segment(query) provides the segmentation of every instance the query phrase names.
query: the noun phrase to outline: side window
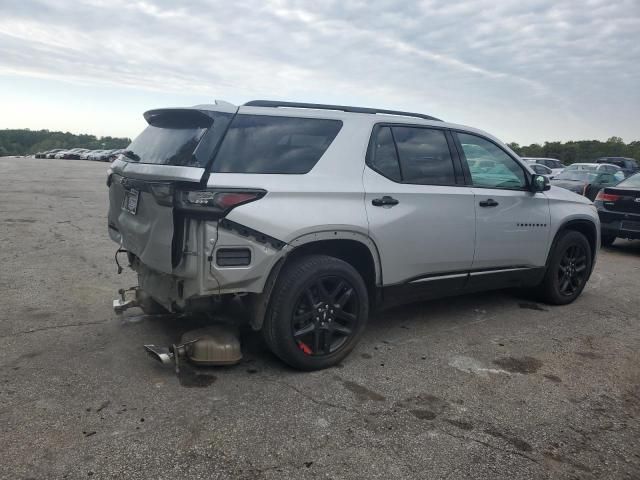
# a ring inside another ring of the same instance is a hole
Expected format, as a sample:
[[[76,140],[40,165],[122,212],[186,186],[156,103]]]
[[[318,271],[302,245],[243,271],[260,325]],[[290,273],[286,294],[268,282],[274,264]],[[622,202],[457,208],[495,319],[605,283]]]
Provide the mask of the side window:
[[[343,125],[339,120],[240,114],[233,119],[212,165],[212,172],[276,174],[306,174],[313,168],[334,140]]]
[[[417,127],[404,127],[394,126],[392,129],[400,160],[403,181],[407,183],[430,185],[454,185],[456,181],[453,162],[444,131],[440,130]]]
[[[373,168],[384,176],[399,183],[402,179],[396,151],[390,127],[383,127],[378,130],[371,154],[372,155],[370,163]]]
[[[473,185],[479,187],[513,189],[522,189],[526,187],[526,181],[525,172],[518,163],[495,144],[483,138],[474,135],[463,133],[456,133],[469,166]]]

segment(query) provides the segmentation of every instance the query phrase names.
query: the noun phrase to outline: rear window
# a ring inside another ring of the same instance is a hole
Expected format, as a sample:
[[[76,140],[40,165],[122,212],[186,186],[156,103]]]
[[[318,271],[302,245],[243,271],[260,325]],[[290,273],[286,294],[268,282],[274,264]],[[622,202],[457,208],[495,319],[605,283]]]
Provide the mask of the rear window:
[[[204,134],[213,122],[212,118],[196,110],[167,110],[148,111],[145,115],[149,125],[122,153],[127,161],[151,164],[185,166],[192,166],[197,163],[194,157],[194,151]]]
[[[237,115],[231,123],[213,163],[212,171],[222,173],[292,174],[305,174],[311,170],[329,147],[342,127],[342,122],[337,120],[255,115]]]
[[[623,188],[640,188],[640,174],[635,174],[618,184],[617,186]]]

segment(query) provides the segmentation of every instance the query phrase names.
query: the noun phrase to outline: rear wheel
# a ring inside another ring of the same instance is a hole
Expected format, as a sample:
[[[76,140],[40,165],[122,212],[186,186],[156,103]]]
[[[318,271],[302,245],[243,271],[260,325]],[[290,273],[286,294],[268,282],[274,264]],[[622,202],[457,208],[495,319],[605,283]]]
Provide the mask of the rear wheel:
[[[613,235],[602,235],[601,238],[601,246],[606,247],[607,247],[611,246],[614,242],[617,236]]]
[[[551,304],[561,305],[570,303],[576,299],[583,290],[591,270],[592,260],[591,248],[588,241],[584,235],[575,231],[564,231],[561,235],[552,254],[544,279],[540,286],[540,292],[543,300]]]
[[[268,345],[277,356],[292,367],[303,370],[315,370],[329,367],[338,363],[347,356],[357,343],[365,327],[368,315],[368,293],[362,277],[350,264],[333,257],[321,255],[313,255],[298,259],[284,268],[274,289],[263,327],[263,334]]]

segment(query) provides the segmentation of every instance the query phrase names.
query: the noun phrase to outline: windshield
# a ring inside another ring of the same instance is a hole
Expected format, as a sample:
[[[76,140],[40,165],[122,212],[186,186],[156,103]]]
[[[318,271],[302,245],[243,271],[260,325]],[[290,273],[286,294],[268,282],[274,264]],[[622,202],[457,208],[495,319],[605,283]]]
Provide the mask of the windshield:
[[[185,166],[195,166],[199,163],[194,159],[194,151],[204,134],[213,122],[211,118],[196,110],[172,110],[171,109],[147,112],[145,116],[150,125],[121,153],[126,161],[150,164]]]
[[[632,176],[621,182],[617,185],[617,187],[628,188],[640,188],[640,174],[636,174]]]
[[[559,180],[582,181],[589,181],[593,180],[597,176],[595,173],[591,173],[587,171],[581,170],[570,170],[572,171],[565,170],[565,171],[556,176],[553,180]]]

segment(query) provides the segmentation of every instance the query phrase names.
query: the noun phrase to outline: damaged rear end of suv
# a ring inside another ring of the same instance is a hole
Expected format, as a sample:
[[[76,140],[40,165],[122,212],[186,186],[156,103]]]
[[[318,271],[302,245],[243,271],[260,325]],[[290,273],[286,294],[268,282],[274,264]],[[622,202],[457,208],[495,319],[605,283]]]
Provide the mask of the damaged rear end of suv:
[[[293,116],[278,112],[260,115],[265,109],[233,106],[224,101],[212,105],[152,110],[143,114],[148,126],[111,165],[107,180],[110,202],[108,221],[109,236],[119,245],[116,255],[119,271],[126,261],[138,275],[138,285],[130,289],[135,297],[127,302],[124,289],[119,300],[114,301],[114,309],[119,313],[131,306],[139,306],[146,314],[212,312],[224,301],[236,295],[243,296],[252,313],[252,328],[261,329],[268,307],[269,295],[285,256],[294,248],[288,242],[307,226],[321,224],[323,216],[299,215],[292,210],[314,212],[322,200],[309,191],[318,181],[306,175],[327,151],[342,128],[342,120],[317,117],[314,113]],[[361,185],[356,182],[337,198],[353,203],[343,216],[345,223],[361,224],[362,233],[366,232],[366,220],[362,205]],[[299,209],[291,208],[291,200],[299,199]],[[314,172],[325,178],[332,167],[325,171]],[[330,190],[319,195],[335,196]],[[355,219],[349,217],[351,212],[357,212]]]

